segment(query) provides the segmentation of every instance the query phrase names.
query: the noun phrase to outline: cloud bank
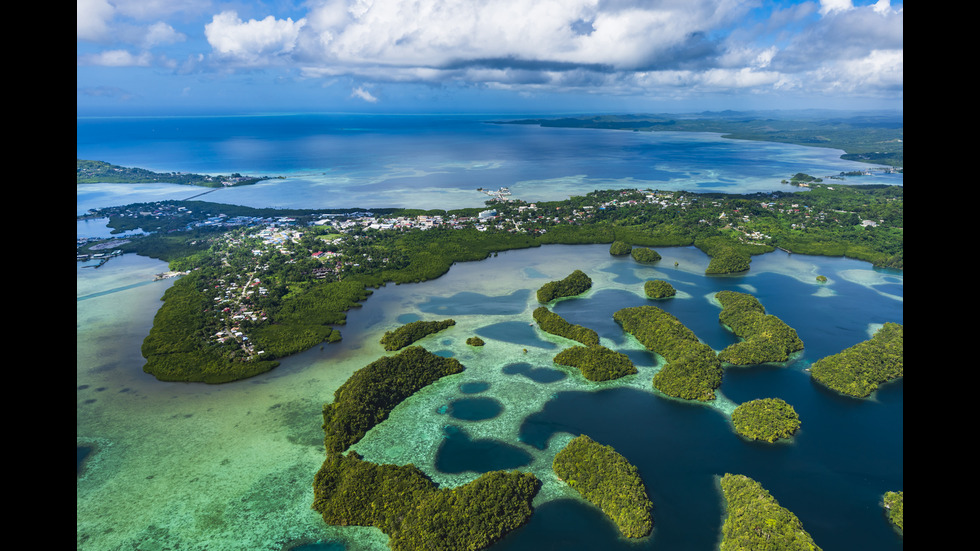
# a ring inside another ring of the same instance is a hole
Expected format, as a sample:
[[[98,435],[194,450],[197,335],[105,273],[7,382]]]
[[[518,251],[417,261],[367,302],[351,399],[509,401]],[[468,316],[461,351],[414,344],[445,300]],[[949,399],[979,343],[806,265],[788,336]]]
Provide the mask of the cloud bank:
[[[773,8],[757,0],[370,0],[310,0],[292,14],[254,13],[240,15],[234,9],[202,14],[204,24],[178,32],[172,22],[201,6],[115,0],[78,0],[78,41],[102,42],[123,26],[145,30],[137,40],[79,58],[79,64],[153,63],[173,56],[146,56],[145,52],[196,35],[204,38],[193,66],[196,71],[245,71],[284,69],[307,80],[347,77],[364,84],[393,83],[446,84],[518,91],[546,90],[665,96],[703,92],[744,93],[802,90],[820,93],[901,94],[903,79],[903,8],[884,0],[856,7],[851,0],[801,2]],[[377,102],[364,88],[355,88],[354,97]]]

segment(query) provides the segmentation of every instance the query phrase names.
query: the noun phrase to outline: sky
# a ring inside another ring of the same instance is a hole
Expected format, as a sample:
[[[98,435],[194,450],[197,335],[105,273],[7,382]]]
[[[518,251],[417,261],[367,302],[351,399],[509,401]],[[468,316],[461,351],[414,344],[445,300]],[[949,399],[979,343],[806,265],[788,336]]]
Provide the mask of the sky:
[[[501,113],[673,113],[726,110],[792,109],[901,110],[903,103],[903,3],[892,0],[763,1],[759,0],[77,0],[77,112],[78,116],[325,112],[408,113],[422,112]]]

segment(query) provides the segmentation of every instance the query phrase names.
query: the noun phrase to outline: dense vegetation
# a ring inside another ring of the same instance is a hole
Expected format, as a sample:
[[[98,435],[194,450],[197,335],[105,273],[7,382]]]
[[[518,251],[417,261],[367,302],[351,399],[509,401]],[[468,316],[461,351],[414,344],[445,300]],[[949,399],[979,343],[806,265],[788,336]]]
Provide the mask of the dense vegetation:
[[[592,281],[590,277],[580,270],[575,270],[568,276],[562,280],[552,281],[545,284],[537,290],[537,300],[541,303],[547,303],[557,299],[578,295],[590,289],[592,285]]]
[[[644,290],[645,294],[648,298],[655,299],[668,298],[676,295],[676,290],[669,282],[662,280],[649,280],[644,283]]]
[[[715,398],[714,390],[720,386],[723,372],[720,361],[714,351],[707,345],[699,341],[695,334],[672,315],[654,306],[640,306],[621,309],[614,313],[614,320],[648,349],[662,356],[667,362],[653,378],[653,386],[668,396],[705,401]]]
[[[802,524],[794,514],[780,505],[758,482],[746,476],[726,473],[720,480],[721,486],[726,503],[726,517],[723,524],[720,551],[778,550],[783,551],[794,551],[798,550],[815,551],[820,549],[813,541],[811,537],[803,528]]]
[[[444,376],[462,372],[464,368],[457,359],[440,357],[419,346],[411,346],[394,356],[383,357],[357,371],[334,392],[334,401],[323,406],[323,426],[325,433],[325,445],[327,452],[342,452],[361,439],[368,430],[385,420],[395,407],[414,393]]]
[[[883,499],[883,505],[887,510],[889,521],[901,530],[904,530],[903,512],[904,500],[903,491],[894,492],[890,491],[884,494]]]
[[[580,325],[572,324],[559,315],[549,310],[547,307],[542,306],[535,309],[532,314],[534,319],[542,330],[548,333],[574,340],[588,346],[599,344],[599,339],[598,334],[593,330]]]
[[[719,291],[715,296],[723,308],[719,316],[720,322],[729,327],[736,335],[744,340],[727,347],[719,353],[719,360],[735,365],[753,365],[768,362],[783,362],[789,359],[789,354],[803,349],[804,346],[796,331],[776,316],[766,314],[764,308],[756,298],[748,294],[730,291]]]
[[[359,222],[344,230],[317,225],[326,219],[358,221],[363,209],[261,209],[196,201],[162,201],[101,209],[84,217],[107,217],[114,232],[139,228],[154,234],[122,240],[112,248],[168,261],[172,270],[193,271],[200,276],[195,283],[166,296],[186,302],[175,310],[197,303],[204,311],[189,316],[159,315],[146,345],[147,371],[168,380],[224,382],[254,375],[275,367],[276,360],[324,342],[339,341],[347,309],[355,307],[380,285],[418,282],[440,277],[456,262],[483,259],[499,251],[558,243],[629,243],[632,247],[697,246],[712,257],[707,273],[737,273],[748,269],[751,255],[779,247],[797,253],[847,256],[894,268],[903,268],[903,190],[901,186],[851,186],[835,184],[815,184],[806,192],[775,192],[740,195],[628,190],[596,191],[562,201],[539,202],[533,209],[520,200],[496,204],[502,223],[481,230],[452,222],[426,230],[374,230]],[[236,280],[243,286],[250,275],[268,289],[268,293],[249,297],[226,315],[216,289]],[[253,252],[261,243],[252,228],[293,226],[302,232],[302,238],[280,246],[285,252],[270,251],[257,256]],[[480,208],[449,210],[372,209],[374,216],[437,215],[457,221],[476,216]],[[252,311],[256,316],[237,324],[229,318]],[[79,244],[79,252],[95,252],[94,243]],[[324,250],[336,255],[327,261],[312,254]],[[722,213],[733,215],[718,223]],[[765,234],[748,238],[750,232]],[[223,338],[234,331],[236,338]]]
[[[657,252],[651,249],[644,247],[637,247],[630,250],[631,257],[636,261],[642,263],[652,263],[661,260],[661,255]]]
[[[380,342],[386,351],[395,351],[405,347],[429,335],[440,331],[455,324],[453,318],[439,321],[417,321],[408,323],[392,331],[387,331],[382,338]]]
[[[653,524],[651,513],[652,505],[643,482],[636,468],[610,446],[601,445],[583,434],[572,440],[555,456],[552,467],[557,476],[607,515],[616,524],[623,536],[630,538],[644,537],[650,534]]]
[[[472,346],[484,346],[485,342],[481,338],[477,336],[472,336],[474,337],[470,337],[466,340],[466,344]]]
[[[743,244],[724,236],[711,236],[696,239],[694,245],[710,256],[711,259],[705,273],[718,275],[742,272],[749,270],[752,255],[774,251],[773,247],[759,244]]]
[[[364,461],[355,451],[345,455],[330,452],[315,477],[313,509],[320,513],[326,523],[334,525],[374,526],[389,536],[389,547],[395,551],[478,550],[490,546],[508,532],[526,523],[533,512],[532,501],[540,487],[540,481],[531,473],[494,471],[486,473],[468,484],[451,489],[438,488],[415,466],[380,465]]]
[[[617,256],[621,256],[626,255],[631,253],[632,247],[629,243],[622,241],[617,240],[612,243],[609,251],[611,255]]]
[[[226,176],[212,176],[189,173],[157,173],[144,169],[123,167],[100,161],[96,161],[76,159],[77,165],[77,184],[88,183],[168,183],[210,187],[217,187],[245,185],[252,184],[267,178],[263,177],[244,177],[237,173]]]
[[[558,353],[554,358],[554,362],[560,365],[578,368],[586,379],[595,382],[613,380],[628,375],[637,373],[637,369],[627,355],[617,352],[598,344],[587,346],[573,346]]]
[[[733,425],[739,434],[749,439],[765,441],[771,443],[781,438],[789,438],[798,430],[801,424],[798,415],[793,407],[779,398],[763,398],[741,404],[733,411],[732,416]]]
[[[903,377],[903,325],[894,323],[886,323],[870,339],[854,345],[837,354],[820,359],[811,365],[811,375],[813,379],[841,393],[857,397],[866,397],[876,390],[880,383]]]
[[[162,381],[220,383],[246,378],[263,373],[277,366],[278,362],[270,359],[254,360],[239,360],[234,352],[237,344],[221,345],[207,345],[202,335],[210,325],[206,310],[211,305],[194,289],[200,280],[200,274],[192,273],[175,282],[160,299],[164,302],[154,317],[154,324],[142,345],[141,353],[148,360],[142,369]],[[297,325],[292,328],[292,339],[306,338],[311,346],[329,339],[333,331],[330,327],[309,325],[301,327]],[[271,352],[265,358],[276,357]]]

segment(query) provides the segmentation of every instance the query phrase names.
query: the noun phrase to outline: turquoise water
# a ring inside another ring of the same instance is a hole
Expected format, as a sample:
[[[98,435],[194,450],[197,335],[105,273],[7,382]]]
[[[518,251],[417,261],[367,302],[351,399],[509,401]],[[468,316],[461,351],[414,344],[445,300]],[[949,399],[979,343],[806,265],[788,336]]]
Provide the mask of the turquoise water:
[[[447,275],[426,283],[382,287],[349,316],[342,341],[293,356],[267,375],[220,386],[161,383],[142,373],[139,346],[168,280],[138,287],[126,285],[130,277],[153,272],[161,263],[126,255],[97,270],[78,269],[79,293],[93,297],[78,302],[77,445],[93,446],[77,482],[78,549],[283,549],[320,542],[321,548],[386,549],[386,538],[375,529],[326,526],[310,508],[312,476],[323,459],[320,407],[352,372],[383,355],[380,335],[409,319],[442,319],[432,305],[452,311],[456,325],[419,343],[431,350],[451,353],[467,368],[463,373],[443,379],[409,399],[353,448],[371,461],[420,466],[436,483],[450,487],[468,482],[486,470],[516,468],[533,472],[544,482],[530,523],[498,543],[493,549],[712,549],[718,539],[723,507],[715,478],[729,471],[752,476],[797,516],[823,549],[900,549],[903,543],[886,522],[878,500],[885,491],[903,489],[903,382],[890,383],[867,400],[848,399],[815,385],[804,370],[813,361],[865,339],[880,323],[903,320],[903,275],[851,260],[772,253],[754,258],[748,275],[704,277],[707,258],[693,247],[657,249],[665,259],[651,267],[608,255],[608,245],[583,245],[509,251],[481,262],[456,264]],[[615,326],[610,314],[621,307],[646,303],[640,282],[653,277],[667,280],[680,291],[677,298],[658,302],[717,350],[736,340],[718,322],[712,295],[722,288],[748,292],[799,332],[807,348],[789,364],[727,370],[715,403],[695,404],[664,398],[649,383],[661,363]],[[551,459],[567,440],[582,433],[614,447],[638,467],[654,504],[654,534],[637,542],[622,541],[611,524],[550,474]],[[593,277],[595,287],[580,298],[560,301],[553,309],[569,320],[596,329],[604,345],[632,356],[640,372],[617,381],[595,384],[550,360],[572,342],[537,331],[531,316],[541,275],[557,280],[578,267]],[[799,412],[803,427],[791,441],[770,445],[746,442],[734,434],[728,416],[736,404],[762,397],[782,397]],[[465,340],[477,333],[487,342],[482,348],[465,345]],[[826,285],[815,282],[817,273],[829,277]],[[526,297],[519,310],[515,296]]]
[[[517,468],[535,473],[543,482],[531,522],[497,544],[493,549],[713,549],[718,539],[723,507],[716,479],[727,471],[751,475],[796,515],[823,549],[901,549],[902,541],[886,522],[879,500],[885,491],[903,489],[903,382],[890,383],[866,401],[846,398],[815,385],[805,370],[813,361],[866,339],[884,322],[903,322],[903,275],[853,260],[772,253],[755,257],[747,275],[705,277],[708,257],[692,247],[658,249],[664,259],[651,266],[608,255],[608,245],[553,246],[503,253],[481,262],[459,263],[437,281],[380,288],[339,327],[344,340],[295,355],[266,375],[219,386],[163,383],[143,373],[140,347],[171,280],[151,281],[166,263],[126,254],[96,269],[78,265],[76,278],[77,548],[81,550],[386,550],[387,537],[372,528],[326,526],[312,509],[312,477],[324,459],[321,408],[350,374],[386,353],[378,342],[385,332],[410,321],[454,318],[456,325],[419,342],[434,353],[457,358],[467,369],[412,396],[353,448],[370,461],[416,465],[447,488],[468,482],[488,470]],[[519,199],[560,199],[598,189],[625,187],[741,192],[782,189],[777,181],[799,171],[822,176],[863,165],[838,160],[840,151],[728,140],[709,134],[656,134],[490,125],[475,117],[358,117],[308,116],[78,119],[78,157],[161,171],[282,174],[286,180],[208,193],[202,199],[255,206],[337,207],[412,206],[449,208],[481,205],[486,197],[474,189],[509,186]],[[696,404],[669,399],[652,390],[651,379],[662,364],[611,320],[618,308],[649,303],[641,288],[646,279],[666,279],[678,290],[676,298],[654,303],[675,315],[716,351],[736,340],[718,322],[719,307],[710,297],[723,288],[751,293],[799,333],[807,348],[786,365],[729,369],[714,403]],[[615,448],[638,467],[654,504],[654,534],[637,542],[624,542],[606,519],[555,478],[550,468],[555,452],[581,432]],[[591,291],[552,307],[571,322],[595,329],[604,345],[630,356],[640,372],[613,382],[593,383],[550,360],[572,342],[540,331],[532,321],[536,290],[546,281],[561,278],[579,268],[595,281]],[[728,417],[737,404],[761,397],[782,397],[799,412],[803,427],[791,441],[772,445],[745,442],[734,434]],[[77,209],[188,197],[202,190],[166,184],[129,186],[77,185]],[[103,220],[78,223],[78,236],[107,236]],[[901,175],[848,179],[848,183],[901,183]],[[464,344],[474,334],[487,341],[482,348]]]
[[[274,116],[118,118],[77,118],[77,157],[164,172],[267,175],[287,177],[240,188],[222,189],[203,195],[202,200],[258,207],[302,208],[392,207],[443,208],[479,207],[487,197],[475,189],[509,187],[513,197],[531,201],[564,199],[598,189],[647,188],[709,192],[746,193],[789,188],[778,182],[798,172],[826,176],[869,167],[865,164],[840,160],[841,150],[726,139],[711,133],[658,132],[652,133],[491,124],[488,117],[458,116],[278,115]],[[201,188],[160,184],[122,187],[90,184],[77,187],[79,213],[96,206],[168,199],[184,199],[201,192]],[[903,174],[848,178],[847,183],[903,183]]]

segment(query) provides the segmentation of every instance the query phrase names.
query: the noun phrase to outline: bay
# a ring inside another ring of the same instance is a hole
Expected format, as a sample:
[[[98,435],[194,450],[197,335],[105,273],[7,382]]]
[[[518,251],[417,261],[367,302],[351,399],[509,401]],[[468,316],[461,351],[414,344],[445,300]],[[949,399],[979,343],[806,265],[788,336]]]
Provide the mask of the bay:
[[[320,548],[386,549],[386,537],[375,529],[326,526],[312,510],[312,477],[324,457],[320,407],[352,372],[384,354],[379,337],[407,319],[440,319],[441,308],[451,310],[456,326],[420,341],[422,346],[460,359],[467,371],[440,381],[409,399],[353,448],[371,462],[418,465],[438,484],[450,487],[470,481],[486,470],[519,468],[533,472],[544,482],[530,522],[498,543],[493,549],[712,549],[718,540],[723,504],[715,478],[732,471],[755,478],[796,515],[823,549],[901,549],[902,541],[889,526],[878,501],[885,491],[903,489],[903,383],[890,383],[867,401],[841,397],[814,384],[804,370],[814,360],[864,339],[883,321],[902,322],[902,274],[848,259],[790,255],[779,251],[755,258],[747,275],[705,277],[706,256],[692,247],[658,249],[664,259],[652,267],[609,255],[607,245],[553,246],[505,252],[481,262],[458,263],[443,277],[425,283],[382,287],[349,315],[342,341],[296,355],[271,372],[248,380],[217,386],[162,383],[141,372],[140,343],[167,282],[127,288],[134,271],[152,272],[160,263],[139,261],[128,271],[121,265],[128,254],[97,270],[78,270],[88,299],[78,302],[78,446],[94,446],[78,478],[77,508],[78,548],[282,549],[320,542]],[[695,404],[666,398],[653,390],[650,382],[661,361],[608,324],[613,310],[645,303],[641,282],[649,278],[667,279],[680,291],[677,298],[654,303],[670,311],[716,349],[737,340],[716,321],[719,310],[709,297],[722,288],[749,292],[798,331],[807,348],[788,365],[727,370],[715,403]],[[622,541],[609,521],[553,477],[549,464],[566,441],[582,433],[614,447],[638,467],[654,504],[654,534],[637,542]],[[637,358],[639,374],[596,385],[550,359],[570,342],[533,328],[534,291],[546,280],[560,278],[578,267],[596,282],[586,295],[557,303],[553,308],[572,322],[598,329],[604,345]],[[799,411],[803,428],[791,441],[770,445],[747,442],[734,435],[728,416],[736,404],[760,397],[782,397]],[[485,347],[469,347],[464,340],[475,334],[484,335]],[[564,373],[562,377],[530,377],[534,370]],[[815,274],[827,275],[828,284],[816,283]],[[528,346],[528,329],[540,346]],[[477,415],[460,414],[461,403]],[[118,273],[102,272],[117,262]],[[121,290],[98,296],[100,288]]]
[[[500,541],[493,549],[712,549],[718,540],[723,506],[716,478],[730,471],[752,476],[797,516],[823,549],[901,549],[903,540],[889,527],[879,502],[882,493],[903,487],[903,382],[889,383],[867,400],[846,399],[813,383],[805,369],[814,361],[868,338],[880,324],[903,320],[903,274],[849,259],[772,253],[754,257],[748,274],[706,277],[707,256],[693,247],[657,249],[665,258],[651,267],[608,255],[608,245],[551,245],[457,265],[436,281],[379,288],[340,328],[344,340],[295,355],[267,374],[223,386],[163,383],[142,372],[141,345],[170,280],[151,281],[167,264],[126,254],[97,269],[77,268],[77,549],[387,549],[387,537],[372,528],[326,526],[312,509],[312,478],[324,457],[320,408],[355,370],[386,354],[378,341],[385,332],[411,320],[453,317],[458,324],[419,343],[433,352],[458,358],[467,369],[414,395],[353,448],[371,461],[420,466],[436,483],[449,487],[469,482],[485,470],[517,468],[535,473],[544,482],[530,523]],[[200,199],[259,207],[331,208],[400,206],[450,208],[481,206],[486,197],[475,189],[510,186],[514,197],[531,200],[560,199],[598,189],[637,187],[742,193],[786,188],[777,181],[799,171],[822,176],[867,166],[840,160],[838,150],[727,140],[713,134],[643,133],[489,124],[478,116],[358,116],[330,115],[77,119],[77,157],[160,171],[284,175],[286,179],[207,193]],[[662,362],[621,331],[610,316],[621,307],[643,304],[642,282],[664,278],[679,290],[677,298],[654,303],[673,313],[716,351],[737,340],[720,325],[711,295],[724,289],[748,292],[799,332],[807,348],[787,365],[727,370],[717,400],[705,405],[668,399],[652,389],[651,378]],[[564,443],[581,432],[615,448],[638,467],[654,504],[654,534],[635,543],[622,540],[607,520],[551,474],[551,460]],[[531,317],[540,284],[584,269],[596,283],[586,295],[553,306],[567,320],[595,329],[605,345],[631,356],[640,373],[617,381],[595,384],[550,359],[572,342],[540,332]],[[734,434],[728,416],[737,404],[761,397],[781,397],[796,408],[804,425],[792,441],[768,446],[744,441]],[[167,184],[78,184],[77,210],[137,202],[188,198],[208,190]],[[104,220],[78,222],[78,236],[106,237]],[[901,175],[848,178],[847,183],[901,183]],[[481,349],[464,344],[474,334],[488,342]]]
[[[513,197],[529,201],[561,200],[598,189],[643,188],[705,192],[746,193],[793,189],[779,182],[799,171],[821,177],[846,171],[867,169],[869,165],[840,159],[841,150],[729,139],[713,133],[669,132],[635,132],[493,124],[494,117],[451,115],[387,115],[299,114],[262,116],[118,118],[77,118],[77,158],[165,172],[282,176],[286,178],[209,192],[202,200],[255,207],[298,208],[400,207],[449,209],[481,206],[488,197],[475,190],[509,187]],[[77,187],[79,209],[157,200],[187,198],[205,190],[166,184],[131,186],[84,184]],[[902,184],[902,173],[847,178],[850,184],[873,183]]]

